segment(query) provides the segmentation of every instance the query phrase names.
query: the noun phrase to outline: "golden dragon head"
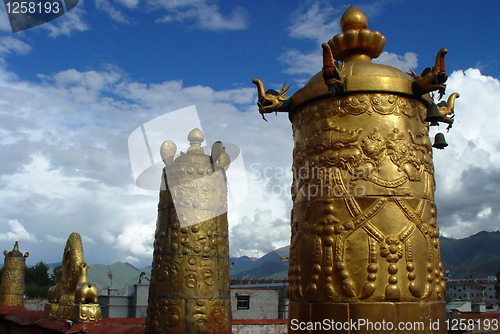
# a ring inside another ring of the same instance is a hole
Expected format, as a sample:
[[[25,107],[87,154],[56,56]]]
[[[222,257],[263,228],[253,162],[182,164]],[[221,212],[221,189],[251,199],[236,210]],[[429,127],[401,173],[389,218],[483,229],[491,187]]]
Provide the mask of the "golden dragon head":
[[[439,100],[443,96],[447,85],[444,84],[447,80],[445,65],[445,56],[448,51],[445,47],[438,52],[436,56],[435,65],[431,68],[426,68],[419,77],[414,71],[410,69],[411,73],[407,73],[414,78],[412,87],[413,93],[420,96],[433,91],[438,91],[439,95]]]
[[[265,90],[263,82],[259,78],[255,78],[251,81],[257,86],[258,92],[258,100],[257,104],[259,108],[259,112],[266,121],[265,114],[268,113],[277,112],[281,111],[286,112],[288,106],[289,98],[285,97],[286,94],[291,85],[286,88],[286,81],[283,85],[281,92],[271,89]]]

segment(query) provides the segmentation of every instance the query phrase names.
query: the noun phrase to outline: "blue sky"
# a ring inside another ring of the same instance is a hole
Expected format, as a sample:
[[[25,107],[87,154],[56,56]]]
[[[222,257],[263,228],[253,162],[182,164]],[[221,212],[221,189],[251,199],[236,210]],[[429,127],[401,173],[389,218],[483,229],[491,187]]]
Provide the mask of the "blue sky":
[[[321,44],[340,32],[339,19],[349,5],[355,5],[367,14],[370,29],[379,31],[388,39],[384,52],[377,61],[408,71],[410,67],[419,72],[433,64],[437,51],[444,47],[449,49],[446,61],[449,77],[447,95],[457,90],[461,95],[456,106],[456,124],[447,136],[450,147],[435,153],[438,218],[443,235],[460,238],[484,230],[498,230],[500,226],[500,140],[497,130],[500,126],[500,75],[497,59],[500,49],[497,39],[499,3],[482,1],[471,2],[399,1],[319,1],[97,0],[84,0],[67,14],[46,24],[15,34],[11,31],[4,8],[0,9],[0,171],[0,248],[11,250],[14,240],[20,240],[21,251],[30,251],[28,263],[60,261],[66,239],[73,230],[83,235],[86,258],[89,263],[128,261],[140,267],[151,264],[158,192],[142,190],[135,186],[127,148],[127,137],[141,125],[166,113],[195,104],[208,142],[219,140],[239,146],[243,155],[249,192],[246,200],[229,212],[231,256],[257,256],[289,243],[290,177],[291,155],[293,147],[291,127],[286,115],[268,115],[269,123],[263,122],[257,111],[255,86],[250,81],[255,77],[262,79],[267,88],[280,89],[284,81],[291,84],[289,97],[321,68]]]

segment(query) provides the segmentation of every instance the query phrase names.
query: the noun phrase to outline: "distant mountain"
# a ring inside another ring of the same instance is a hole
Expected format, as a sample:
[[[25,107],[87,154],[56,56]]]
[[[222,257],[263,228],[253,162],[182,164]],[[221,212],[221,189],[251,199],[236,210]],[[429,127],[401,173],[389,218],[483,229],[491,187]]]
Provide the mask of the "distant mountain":
[[[483,231],[466,238],[458,239],[440,237],[441,253],[441,260],[445,269],[448,265],[451,278],[464,278],[468,277],[481,278],[495,275],[500,268],[500,231],[492,232]],[[246,279],[287,279],[289,245],[276,250],[272,251],[257,259],[253,259],[247,256],[236,258],[230,258],[231,271],[230,272],[231,278]],[[151,266],[139,269],[129,263],[116,262],[110,265],[91,264],[88,274],[89,280],[98,286],[99,291],[105,289],[111,284],[107,274],[110,270],[113,275],[113,287],[119,289],[123,295],[128,289],[130,294],[133,290],[133,285],[138,283],[140,273],[144,271],[149,278],[151,273]],[[56,265],[61,263],[50,264],[51,269]]]
[[[452,278],[464,278],[472,276],[475,278],[482,278],[495,275],[500,268],[500,231],[491,232],[481,231],[481,232],[463,239],[456,239],[440,237],[441,253],[441,259],[445,270],[448,266]]]
[[[288,271],[288,263],[285,259],[283,263],[281,255],[276,251],[272,251],[257,260],[252,260],[246,256],[230,260],[231,265],[232,263],[230,274],[232,278],[246,278],[261,279],[274,274],[285,271]]]
[[[285,263],[279,263],[268,261],[263,264],[257,268],[242,271],[237,274],[231,276],[231,278],[244,279],[260,279],[267,278],[278,273],[283,273],[283,272],[287,273],[288,269],[288,263],[284,264]]]
[[[98,287],[98,290],[103,290],[110,286],[111,281],[107,275],[111,271],[113,282],[113,288],[119,289],[122,294],[126,291],[128,285],[129,287],[129,292],[133,292],[133,285],[138,283],[140,274],[141,272],[145,272],[147,277],[150,277],[151,268],[147,268],[139,269],[129,263],[116,262],[110,265],[95,264],[91,264],[88,273],[88,279]]]
[[[464,278],[472,276],[475,278],[484,278],[490,276],[494,276],[500,268],[500,231],[490,232],[483,231],[474,235],[461,239],[457,239],[440,237],[441,253],[441,261],[444,267],[448,267],[450,271],[449,273],[452,278]],[[289,245],[271,252],[254,261],[247,257],[236,258],[231,260],[234,265],[231,269],[231,278],[277,279],[287,279],[288,262],[279,259],[288,257],[289,249]]]

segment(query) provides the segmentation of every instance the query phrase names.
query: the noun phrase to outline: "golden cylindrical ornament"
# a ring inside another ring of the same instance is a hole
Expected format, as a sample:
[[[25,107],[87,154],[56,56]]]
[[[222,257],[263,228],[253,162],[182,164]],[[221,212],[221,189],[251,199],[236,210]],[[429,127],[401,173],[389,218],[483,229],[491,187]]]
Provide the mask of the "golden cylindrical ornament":
[[[428,110],[438,110],[438,116],[430,125],[441,122],[453,125],[454,101],[460,94],[452,93],[447,102],[434,102],[436,90],[440,100],[445,91],[446,76],[444,66],[445,48],[437,53],[435,66],[425,70],[419,77],[415,72],[405,73],[390,66],[372,63],[371,59],[380,56],[386,39],[377,31],[368,31],[366,15],[351,5],[340,21],[343,34],[339,34],[323,45],[323,69],[289,98],[285,98],[286,91],[265,90],[261,79],[253,79],[258,89],[259,113],[288,112],[294,136],[291,235],[288,281],[289,313],[288,333],[368,333],[377,332],[446,333],[445,290],[443,267],[440,261],[439,232],[434,195],[435,187],[432,146],[429,136]]]
[[[146,325],[146,333],[231,333],[231,325],[229,281],[228,223],[227,218],[227,193],[224,168],[228,168],[229,158],[220,142],[214,143],[211,156],[205,155],[200,145],[204,138],[200,130],[195,129],[187,136],[192,146],[172,163],[176,148],[169,140],[162,145],[162,156],[166,165],[163,171],[159,203]]]
[[[400,322],[422,322],[427,330],[433,322],[441,320],[441,329],[445,328],[444,292],[445,286],[439,249],[439,232],[436,220],[436,207],[434,203],[434,175],[431,144],[428,135],[428,125],[424,122],[426,109],[422,102],[402,95],[383,93],[357,93],[320,99],[298,108],[293,117],[293,125],[295,146],[293,167],[294,171],[292,225],[289,278],[290,318],[301,322],[331,320],[338,322],[353,322],[390,323],[395,327]],[[362,333],[368,333],[374,330],[364,326]]]
[[[17,306],[23,306],[24,289],[25,265],[26,258],[30,255],[27,251],[24,255],[19,251],[17,240],[12,251],[8,252],[5,249],[4,254],[5,258],[2,276],[0,284],[0,306],[8,306],[12,307]]]

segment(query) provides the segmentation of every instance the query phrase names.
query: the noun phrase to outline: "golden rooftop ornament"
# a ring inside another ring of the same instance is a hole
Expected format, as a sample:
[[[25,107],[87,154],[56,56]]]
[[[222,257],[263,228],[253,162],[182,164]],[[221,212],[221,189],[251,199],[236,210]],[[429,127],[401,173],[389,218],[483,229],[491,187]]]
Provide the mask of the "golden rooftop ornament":
[[[84,260],[82,241],[81,236],[77,233],[72,233],[68,238],[63,255],[61,267],[58,273],[58,278],[55,286],[50,287],[47,295],[49,302],[44,308],[44,318],[69,319],[76,323],[98,322],[102,319],[100,307],[97,303],[98,294],[97,287],[92,283],[88,283],[87,271],[89,267]]]
[[[9,306],[7,307],[23,306],[24,286],[25,269],[26,267],[25,263],[29,253],[27,252],[23,255],[19,250],[18,241],[16,241],[12,251],[8,252],[6,249],[3,253],[5,257],[3,271],[0,284],[0,306]]]
[[[323,45],[323,69],[289,98],[273,90],[265,90],[261,80],[253,79],[258,89],[258,108],[262,115],[273,112],[288,112],[294,136],[291,228],[290,263],[288,279],[289,315],[289,333],[297,333],[304,329],[297,325],[333,319],[338,323],[372,323],[372,327],[357,327],[358,333],[373,333],[373,324],[389,323],[393,326],[408,322],[422,322],[426,328],[412,328],[411,333],[446,333],[445,288],[443,269],[440,259],[439,230],[434,200],[435,182],[428,122],[452,124],[457,93],[452,94],[447,102],[434,103],[433,92],[444,94],[446,76],[444,64],[445,48],[439,51],[433,68],[426,69],[420,76],[412,71],[411,76],[395,68],[370,62],[380,55],[385,44],[385,37],[378,32],[368,30],[366,16],[352,5],[343,15],[340,23],[343,34],[339,34]],[[447,145],[443,136],[435,147],[442,148]],[[386,332],[396,332],[398,327],[386,328]],[[308,332],[315,333],[319,329],[309,328]]]
[[[162,144],[160,152],[165,165],[163,172],[158,211],[146,324],[146,333],[231,333],[231,313],[229,286],[229,261],[228,242],[227,197],[225,170],[229,167],[230,160],[221,141],[214,143],[209,156],[205,154],[201,144],[204,140],[203,133],[195,127],[188,135],[190,147],[173,161],[178,147],[169,139]]]

